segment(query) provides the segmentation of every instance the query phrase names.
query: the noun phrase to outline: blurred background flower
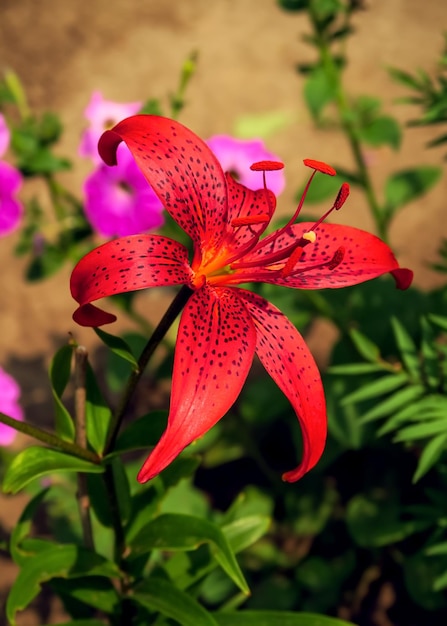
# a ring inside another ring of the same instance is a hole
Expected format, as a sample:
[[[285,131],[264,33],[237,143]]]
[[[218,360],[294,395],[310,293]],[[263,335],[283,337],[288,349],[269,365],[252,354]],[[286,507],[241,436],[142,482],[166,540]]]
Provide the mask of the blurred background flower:
[[[262,140],[258,139],[247,140],[235,138],[228,135],[216,135],[209,138],[206,142],[221,163],[222,167],[225,172],[230,172],[236,180],[250,189],[254,190],[262,188],[263,184],[262,177],[259,172],[250,171],[250,166],[255,162],[267,160],[274,161],[282,161],[278,157],[269,151],[265,146]],[[277,196],[284,190],[285,184],[285,179],[283,170],[269,172],[267,182],[268,188]]]
[[[0,411],[9,416],[19,420],[23,420],[23,411],[19,403],[20,392],[20,388],[17,382],[0,367]],[[14,440],[17,431],[3,424],[0,424],[0,445],[5,446],[10,444]]]
[[[84,112],[86,119],[90,122],[90,126],[86,129],[82,135],[79,150],[80,156],[90,158],[95,164],[100,165],[102,161],[98,153],[97,145],[100,137],[105,130],[109,129],[123,119],[139,112],[142,106],[142,102],[119,103],[109,100],[104,99],[100,91],[94,91],[88,104]]]
[[[4,236],[9,234],[17,228],[20,222],[23,212],[22,204],[17,200],[15,196],[22,184],[22,177],[19,171],[8,163],[0,160],[0,236]],[[0,159],[5,154],[9,146],[10,140],[10,132],[3,115],[0,113]]]
[[[159,227],[163,224],[163,207],[160,201],[140,171],[126,146],[122,143],[118,150],[118,166],[110,167],[102,163],[86,180],[84,184],[85,202],[85,213],[87,218],[94,230],[104,237],[115,237],[136,234]]]

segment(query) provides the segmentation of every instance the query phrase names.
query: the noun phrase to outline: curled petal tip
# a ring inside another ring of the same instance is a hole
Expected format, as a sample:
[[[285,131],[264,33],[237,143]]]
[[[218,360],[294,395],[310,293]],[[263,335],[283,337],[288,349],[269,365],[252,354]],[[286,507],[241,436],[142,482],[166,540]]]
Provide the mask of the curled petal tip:
[[[96,327],[115,322],[117,318],[115,315],[108,313],[91,304],[86,304],[79,307],[73,314],[73,320],[81,326],[92,327]]]
[[[399,268],[391,272],[391,273],[396,283],[396,287],[401,290],[405,290],[409,288],[412,282],[414,274],[412,270],[405,268]]]
[[[106,130],[102,135],[99,140],[98,145],[98,150],[99,154],[103,160],[107,165],[112,166],[117,164],[117,160],[116,155],[117,149],[122,140],[122,138],[113,130]]]

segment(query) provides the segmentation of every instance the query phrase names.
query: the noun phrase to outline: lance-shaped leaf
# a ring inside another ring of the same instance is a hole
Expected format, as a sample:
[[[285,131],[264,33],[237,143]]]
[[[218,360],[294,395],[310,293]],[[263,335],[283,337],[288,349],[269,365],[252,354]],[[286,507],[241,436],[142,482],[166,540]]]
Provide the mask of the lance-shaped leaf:
[[[257,611],[243,610],[245,611],[213,613],[213,616],[218,626],[354,626],[352,623],[330,617],[308,613],[295,613],[287,611]]]
[[[55,415],[55,425],[57,434],[62,438],[73,442],[75,430],[73,421],[70,414],[63,403],[61,398],[70,378],[71,366],[73,351],[72,346],[67,345],[58,350],[50,363],[49,374],[52,390]]]
[[[15,581],[7,600],[6,613],[11,626],[16,626],[16,613],[26,608],[33,599],[39,594],[42,584],[56,577],[63,578],[71,578],[91,576],[102,576],[108,578],[119,578],[120,572],[116,565],[97,554],[81,547],[69,544],[70,545],[55,545],[45,551],[44,555],[39,554],[25,563]]]
[[[49,448],[33,446],[25,449],[16,456],[7,470],[3,483],[3,490],[7,493],[16,493],[33,480],[58,471],[90,473],[90,472],[99,473],[103,472],[104,468],[100,465]]]
[[[151,577],[138,585],[135,589],[132,595],[132,599],[148,609],[162,613],[165,616],[173,619],[183,626],[218,626],[210,613],[203,608],[193,597],[177,588],[174,584],[161,578]]]
[[[249,593],[249,589],[231,548],[221,529],[213,523],[203,519],[192,516],[179,514],[164,514],[154,519],[139,531],[137,535],[130,540],[130,545],[133,557],[147,552],[152,549],[188,551],[197,549],[202,544],[209,544],[216,560],[237,586],[245,593]]]

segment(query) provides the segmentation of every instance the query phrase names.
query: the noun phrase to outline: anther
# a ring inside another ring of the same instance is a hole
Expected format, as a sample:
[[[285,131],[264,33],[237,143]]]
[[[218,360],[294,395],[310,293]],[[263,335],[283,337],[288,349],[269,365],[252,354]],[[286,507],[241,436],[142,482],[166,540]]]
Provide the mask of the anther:
[[[284,163],[277,161],[270,161],[264,160],[266,161],[261,161],[253,163],[249,168],[253,171],[271,171],[280,170],[284,168]]]
[[[334,270],[336,267],[340,265],[343,260],[345,253],[345,248],[343,247],[339,247],[334,254],[332,259],[331,260],[327,265],[327,266],[330,270]]]
[[[231,222],[231,226],[235,228],[238,227],[248,225],[264,224],[270,222],[270,216],[267,214],[260,214],[258,215],[251,215],[243,217],[234,218]]]
[[[302,236],[302,238],[311,243],[313,243],[315,242],[317,237],[315,232],[313,230],[309,230],[311,231],[305,232]]]
[[[295,266],[301,258],[304,251],[303,247],[297,247],[292,253],[288,259],[284,266],[280,271],[280,276],[285,278],[291,274]]]
[[[339,210],[343,205],[347,199],[350,193],[350,188],[348,183],[344,182],[341,186],[335,201],[334,206],[335,210]]]
[[[324,162],[311,159],[304,159],[304,164],[308,167],[324,174],[327,174],[331,176],[336,176],[336,170]]]

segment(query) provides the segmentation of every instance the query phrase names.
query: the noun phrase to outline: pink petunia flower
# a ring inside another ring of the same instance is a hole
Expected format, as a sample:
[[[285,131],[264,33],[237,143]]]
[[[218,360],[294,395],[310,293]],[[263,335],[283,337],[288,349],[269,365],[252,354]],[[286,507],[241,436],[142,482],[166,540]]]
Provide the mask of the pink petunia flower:
[[[0,369],[0,411],[5,414],[16,419],[23,420],[23,411],[19,403],[20,387],[14,379],[1,368]],[[17,431],[10,427],[0,423],[0,445],[5,446],[10,444],[14,440]]]
[[[251,164],[260,161],[279,161],[278,157],[266,149],[262,140],[258,139],[248,140],[239,139],[226,135],[215,135],[208,139],[206,142],[219,161],[224,171],[231,173],[235,179],[249,189],[256,190],[260,188],[260,178],[258,174],[250,169]],[[271,173],[269,177],[269,189],[277,196],[284,190],[285,184],[285,179],[283,170],[278,170]]]
[[[142,102],[119,103],[109,100],[104,99],[100,91],[94,91],[89,102],[84,112],[85,117],[90,123],[89,128],[85,130],[82,135],[79,150],[80,156],[90,158],[96,165],[103,164],[98,152],[98,142],[100,137],[104,131],[112,127],[122,119],[135,114],[142,108]]]
[[[284,167],[281,163],[266,161],[250,166],[263,178],[264,187],[255,191],[248,189],[223,171],[218,160],[205,143],[191,131],[174,120],[150,115],[137,115],[121,122],[102,136],[99,145],[100,154],[109,165],[116,165],[116,151],[122,141],[126,143],[141,170],[174,220],[193,240],[192,256],[180,242],[163,236],[141,234],[108,242],[84,256],[72,272],[71,293],[79,306],[72,317],[82,326],[97,326],[113,322],[117,318],[91,303],[103,297],[158,286],[187,285],[192,292],[181,316],[175,351],[170,410],[166,430],[139,472],[138,481],[144,482],[157,475],[190,443],[205,433],[225,415],[238,397],[256,353],[267,371],[291,403],[301,426],[303,438],[303,455],[300,465],[282,475],[284,480],[296,481],[316,465],[324,449],[327,426],[324,392],[317,366],[301,335],[280,310],[260,296],[240,286],[252,282],[263,282],[296,289],[338,288],[358,284],[390,272],[401,290],[407,288],[412,281],[412,271],[400,267],[388,245],[372,234],[353,227],[324,223],[329,214],[341,208],[349,193],[349,184],[343,184],[331,208],[316,222],[296,223],[309,185],[317,171],[334,176],[336,170],[323,163],[309,159],[303,163],[314,170],[296,210],[285,226],[265,235],[274,214],[276,198],[266,185],[266,175]]]
[[[23,213],[23,206],[15,197],[21,186],[22,182],[22,176],[20,172],[11,165],[3,161],[0,161],[0,236],[8,235],[18,227]],[[3,115],[0,113],[0,158],[4,155],[9,146],[10,138],[10,133]]]
[[[86,180],[84,184],[85,202],[84,210],[87,218],[94,230],[104,237],[110,238],[120,236],[126,236],[154,229],[163,224],[163,206],[160,200],[146,181],[127,147],[123,144],[119,149],[119,162],[117,167],[112,168],[102,163]]]

